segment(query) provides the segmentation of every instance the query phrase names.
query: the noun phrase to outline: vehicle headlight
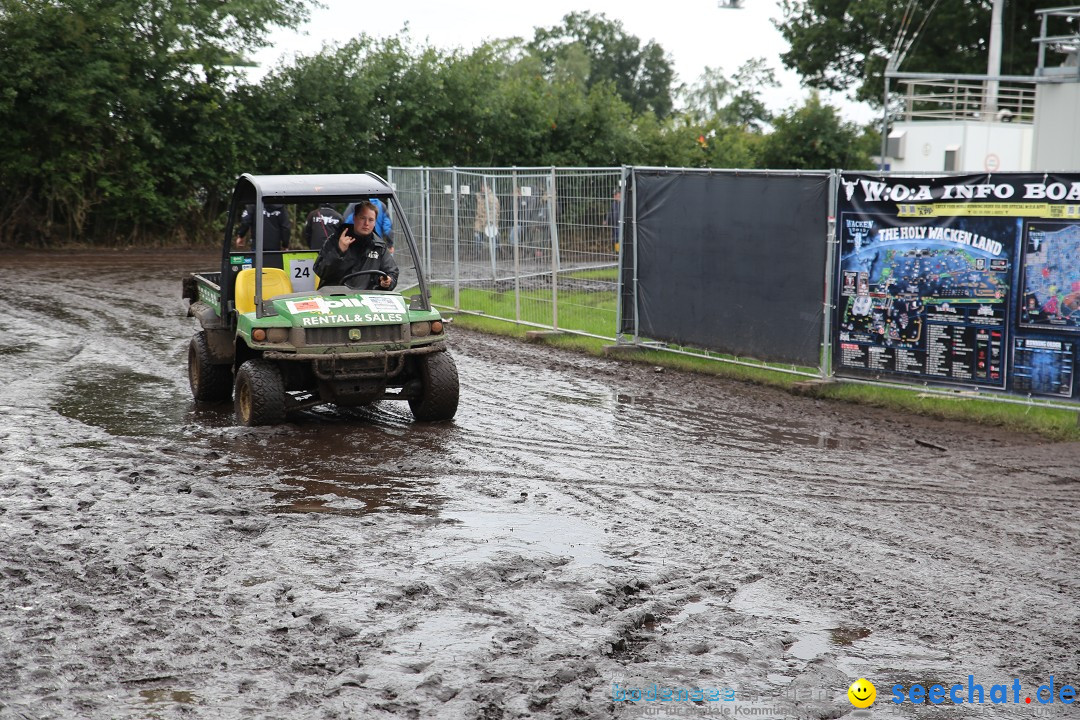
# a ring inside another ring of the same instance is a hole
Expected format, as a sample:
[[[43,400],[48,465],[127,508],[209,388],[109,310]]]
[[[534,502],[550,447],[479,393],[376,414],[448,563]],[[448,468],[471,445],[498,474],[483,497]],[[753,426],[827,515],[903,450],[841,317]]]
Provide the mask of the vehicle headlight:
[[[283,343],[288,341],[289,335],[289,328],[269,328],[267,335],[270,343]]]
[[[437,334],[442,333],[444,328],[441,320],[436,320],[431,322],[431,329],[432,333]]]
[[[432,331],[432,323],[425,321],[423,322],[415,322],[411,324],[411,334],[413,338],[420,338],[428,336]]]

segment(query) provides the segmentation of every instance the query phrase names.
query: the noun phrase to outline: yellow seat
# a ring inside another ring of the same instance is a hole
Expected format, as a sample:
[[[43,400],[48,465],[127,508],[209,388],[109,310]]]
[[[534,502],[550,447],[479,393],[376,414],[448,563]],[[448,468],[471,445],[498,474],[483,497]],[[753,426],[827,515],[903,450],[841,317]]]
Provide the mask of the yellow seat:
[[[234,299],[236,309],[240,313],[255,312],[255,285],[256,275],[254,269],[245,269],[238,273],[235,284]],[[277,268],[263,268],[262,287],[262,299],[269,299],[279,295],[292,293],[292,286],[288,275],[284,270]]]

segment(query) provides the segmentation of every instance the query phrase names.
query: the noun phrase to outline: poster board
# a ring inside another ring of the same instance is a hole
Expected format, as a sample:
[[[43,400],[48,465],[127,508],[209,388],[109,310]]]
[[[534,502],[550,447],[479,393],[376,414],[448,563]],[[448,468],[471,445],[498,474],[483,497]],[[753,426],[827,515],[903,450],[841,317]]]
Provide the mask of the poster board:
[[[1073,397],[1076,379],[1073,371],[1077,342],[1057,336],[1080,333],[1080,180],[1036,174],[905,177],[842,173],[837,206],[838,267],[835,326],[835,370],[841,375],[890,377],[1009,390],[1019,393]]]

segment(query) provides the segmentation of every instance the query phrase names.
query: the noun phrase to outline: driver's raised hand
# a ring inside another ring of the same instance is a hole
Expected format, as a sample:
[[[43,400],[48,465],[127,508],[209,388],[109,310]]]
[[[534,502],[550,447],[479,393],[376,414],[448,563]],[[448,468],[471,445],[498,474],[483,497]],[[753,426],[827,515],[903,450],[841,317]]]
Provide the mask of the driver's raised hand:
[[[338,244],[340,252],[344,254],[348,249],[356,240],[357,238],[350,233],[348,229],[346,229],[339,235]]]

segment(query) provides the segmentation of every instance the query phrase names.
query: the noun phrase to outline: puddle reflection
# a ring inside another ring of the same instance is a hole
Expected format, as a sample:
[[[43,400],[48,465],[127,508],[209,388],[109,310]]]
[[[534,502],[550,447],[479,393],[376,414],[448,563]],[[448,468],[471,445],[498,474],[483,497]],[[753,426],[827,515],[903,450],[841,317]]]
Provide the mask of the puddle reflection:
[[[232,473],[266,475],[273,480],[262,488],[270,494],[271,510],[280,513],[318,513],[356,516],[377,512],[399,512],[434,516],[448,499],[439,490],[438,478],[446,474],[447,450],[458,430],[451,424],[414,424],[403,407],[401,414],[378,403],[370,407],[353,411],[334,411],[331,422],[314,413],[304,413],[293,422],[271,428],[245,428],[233,426],[231,411],[223,411],[225,429],[213,442],[227,456]]]
[[[173,384],[153,375],[106,366],[88,366],[82,374],[68,383],[60,399],[53,403],[52,409],[61,415],[101,429],[114,436],[147,437],[172,437],[182,420],[184,404]]]

